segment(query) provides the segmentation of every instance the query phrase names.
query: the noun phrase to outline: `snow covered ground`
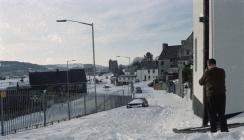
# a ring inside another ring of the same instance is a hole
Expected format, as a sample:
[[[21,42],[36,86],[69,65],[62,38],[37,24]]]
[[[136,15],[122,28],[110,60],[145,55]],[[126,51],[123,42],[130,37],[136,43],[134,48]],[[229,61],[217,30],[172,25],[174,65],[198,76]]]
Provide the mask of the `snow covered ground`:
[[[224,140],[240,140],[244,139],[244,127],[241,127],[232,129],[227,133],[218,132],[213,134],[209,132],[207,133],[179,134],[172,133],[172,128],[182,128],[196,126],[201,126],[201,119],[194,115],[191,108],[191,101],[179,97],[173,94],[169,94],[164,91],[153,91],[153,89],[146,86],[146,83],[140,83],[135,86],[141,86],[144,93],[136,96],[147,97],[150,106],[146,108],[137,108],[127,109],[126,106],[95,114],[59,123],[45,127],[32,130],[28,130],[7,136],[1,136],[0,139],[15,140],[40,140],[44,139],[49,140],[167,140],[213,140],[217,139]],[[242,114],[228,121],[228,123],[237,122],[244,122],[244,115]]]

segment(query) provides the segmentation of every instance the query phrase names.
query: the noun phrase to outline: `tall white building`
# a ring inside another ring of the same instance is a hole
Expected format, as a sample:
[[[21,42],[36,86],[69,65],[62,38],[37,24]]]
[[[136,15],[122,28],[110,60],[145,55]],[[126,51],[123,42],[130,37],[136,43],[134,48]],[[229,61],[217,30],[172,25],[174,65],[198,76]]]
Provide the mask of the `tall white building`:
[[[244,112],[244,101],[243,103],[244,95],[244,60],[243,62],[244,54],[244,4],[243,0],[193,0],[193,30],[194,34],[193,45],[193,58],[194,63],[193,70],[193,106],[194,112],[200,116],[204,115],[203,111],[205,103],[204,102],[204,92],[203,87],[198,84],[199,80],[203,73],[206,66],[206,60],[209,58],[214,58],[217,62],[217,66],[225,69],[226,75],[226,114],[231,114],[240,112]]]

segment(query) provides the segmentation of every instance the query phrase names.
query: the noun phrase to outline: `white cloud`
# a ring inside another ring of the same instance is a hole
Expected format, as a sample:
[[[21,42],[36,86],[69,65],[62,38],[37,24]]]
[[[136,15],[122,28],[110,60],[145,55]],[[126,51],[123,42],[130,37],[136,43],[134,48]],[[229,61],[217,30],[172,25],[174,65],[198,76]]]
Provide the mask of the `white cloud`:
[[[56,43],[60,43],[59,44],[63,42],[63,41],[62,37],[56,34],[51,34],[47,36],[47,39],[52,42]]]
[[[5,51],[5,48],[2,44],[2,38],[0,36],[0,60],[4,58],[3,55]]]

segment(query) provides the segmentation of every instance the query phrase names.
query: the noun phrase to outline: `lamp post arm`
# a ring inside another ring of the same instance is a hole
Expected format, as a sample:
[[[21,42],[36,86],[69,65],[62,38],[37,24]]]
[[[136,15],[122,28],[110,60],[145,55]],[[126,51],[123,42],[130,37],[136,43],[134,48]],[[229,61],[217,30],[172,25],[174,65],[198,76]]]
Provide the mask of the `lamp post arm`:
[[[92,26],[93,26],[93,22],[92,24],[83,22],[72,20],[65,20],[67,21],[74,22],[87,25]]]
[[[116,56],[118,57],[127,58],[129,61],[129,66],[130,64],[130,57],[124,56]]]

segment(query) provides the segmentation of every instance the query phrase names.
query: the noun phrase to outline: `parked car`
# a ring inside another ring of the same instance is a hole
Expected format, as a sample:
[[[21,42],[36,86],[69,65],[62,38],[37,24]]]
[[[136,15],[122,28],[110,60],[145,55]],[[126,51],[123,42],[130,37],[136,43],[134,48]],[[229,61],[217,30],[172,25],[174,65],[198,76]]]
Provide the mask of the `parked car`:
[[[144,98],[134,98],[132,101],[127,104],[127,108],[142,107],[148,107],[149,105],[148,106],[148,101]]]
[[[136,84],[137,83],[141,81],[138,79],[135,80]]]
[[[136,87],[135,93],[142,93],[142,91],[141,87]]]
[[[106,85],[102,88],[108,89],[111,88],[110,86]]]
[[[153,82],[149,82],[151,83],[148,83],[148,87],[153,87]]]
[[[156,84],[160,82],[159,81],[158,79],[154,79],[153,81],[148,83],[149,88],[150,87],[153,87],[154,83]]]

